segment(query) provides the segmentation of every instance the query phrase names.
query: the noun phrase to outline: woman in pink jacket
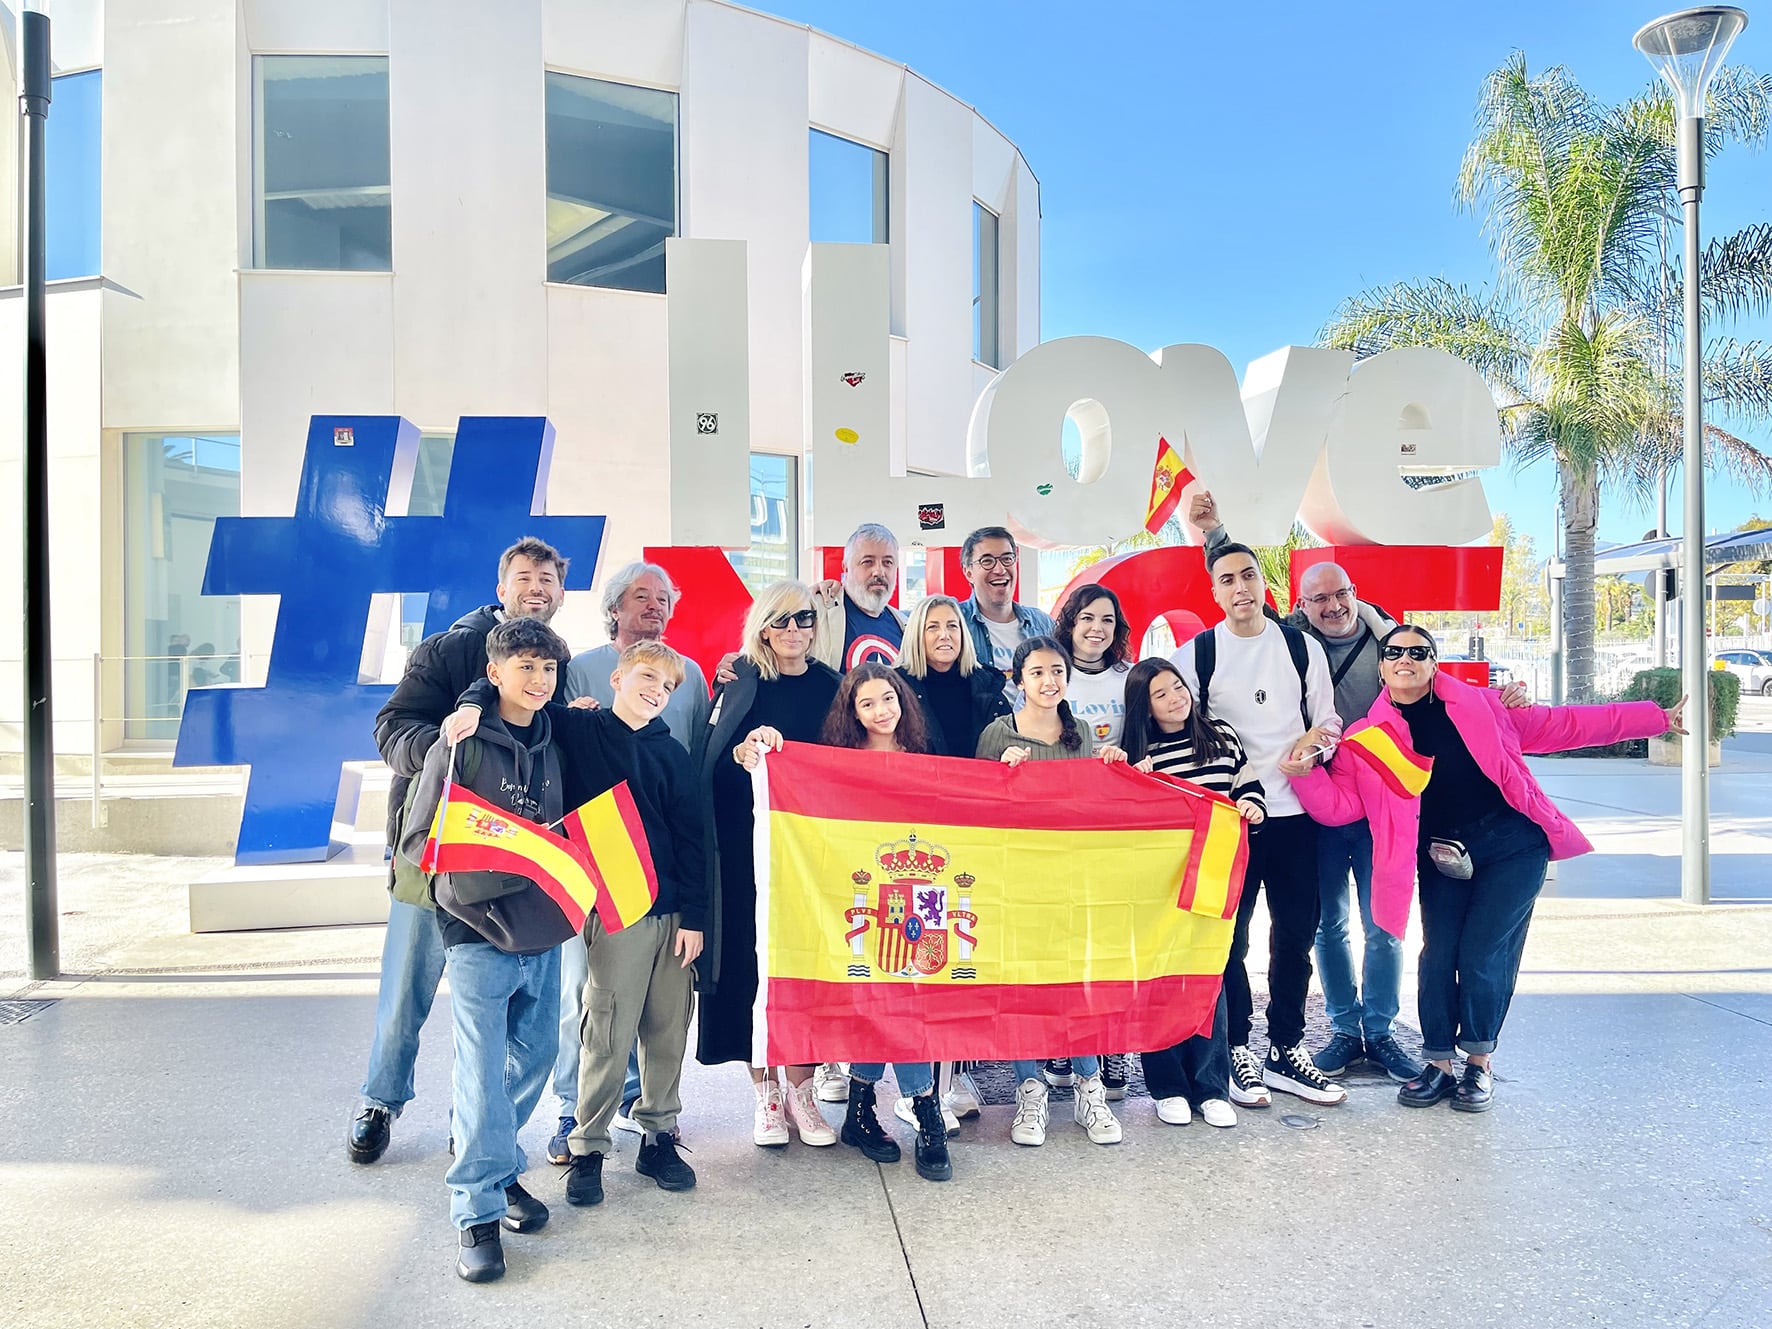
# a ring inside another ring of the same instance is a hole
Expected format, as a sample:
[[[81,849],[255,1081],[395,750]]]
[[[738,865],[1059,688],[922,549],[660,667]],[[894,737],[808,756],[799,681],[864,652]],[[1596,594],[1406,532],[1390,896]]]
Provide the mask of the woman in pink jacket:
[[[1650,701],[1591,706],[1504,708],[1498,693],[1437,674],[1435,642],[1426,630],[1403,623],[1379,642],[1382,691],[1365,719],[1351,725],[1333,764],[1312,769],[1310,759],[1280,764],[1304,807],[1318,822],[1338,825],[1368,818],[1374,835],[1372,902],[1375,921],[1392,935],[1403,936],[1418,877],[1424,943],[1418,966],[1418,1003],[1427,1068],[1398,1091],[1400,1103],[1426,1108],[1449,1098],[1455,1111],[1486,1112],[1494,1100],[1490,1060],[1513,994],[1529,923],[1549,860],[1573,857],[1593,849],[1583,833],[1554,806],[1530,773],[1523,756],[1679,731],[1685,699],[1668,712]],[[1401,751],[1432,758],[1432,773],[1419,797],[1346,740],[1369,728],[1382,728]],[[1462,1077],[1454,1073],[1454,1046],[1468,1055]]]

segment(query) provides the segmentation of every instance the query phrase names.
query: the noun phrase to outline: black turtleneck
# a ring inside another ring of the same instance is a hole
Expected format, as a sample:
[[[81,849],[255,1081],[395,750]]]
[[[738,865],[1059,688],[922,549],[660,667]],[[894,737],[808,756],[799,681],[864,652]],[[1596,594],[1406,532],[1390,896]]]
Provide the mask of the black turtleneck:
[[[1408,727],[1415,750],[1434,759],[1432,774],[1422,795],[1420,830],[1422,844],[1430,837],[1457,838],[1461,831],[1485,816],[1508,807],[1498,787],[1478,766],[1450,718],[1445,703],[1431,694],[1416,702],[1396,704]]]

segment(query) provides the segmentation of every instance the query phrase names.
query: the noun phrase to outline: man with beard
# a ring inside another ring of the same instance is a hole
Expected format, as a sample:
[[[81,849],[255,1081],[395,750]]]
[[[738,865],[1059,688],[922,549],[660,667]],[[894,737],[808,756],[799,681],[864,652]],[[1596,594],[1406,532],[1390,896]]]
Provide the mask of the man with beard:
[[[815,641],[815,657],[841,674],[862,663],[875,662],[890,666],[896,664],[901,649],[905,616],[888,603],[898,587],[899,545],[895,535],[882,524],[868,523],[856,528],[845,545],[842,583],[822,582],[814,598],[821,617]]]
[[[562,606],[568,560],[544,541],[526,536],[500,555],[496,601],[467,613],[446,632],[433,635],[415,647],[400,684],[376,717],[376,745],[393,774],[388,803],[388,844],[398,845],[408,791],[462,690],[487,674],[486,636],[498,623],[526,617],[547,624]],[[348,1157],[357,1164],[375,1163],[389,1144],[391,1124],[414,1094],[414,1071],[420,1032],[431,1009],[444,968],[443,946],[425,878],[396,856],[390,862],[390,908],[380,972],[375,1033],[359,1107],[348,1132]],[[570,683],[560,689],[561,700],[570,699]]]

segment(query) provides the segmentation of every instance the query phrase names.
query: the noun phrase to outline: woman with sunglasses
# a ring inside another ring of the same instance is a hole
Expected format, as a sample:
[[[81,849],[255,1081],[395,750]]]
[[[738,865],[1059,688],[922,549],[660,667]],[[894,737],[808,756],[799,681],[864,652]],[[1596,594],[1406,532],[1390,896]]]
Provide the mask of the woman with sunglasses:
[[[1374,836],[1372,901],[1375,920],[1394,936],[1403,936],[1418,880],[1424,941],[1418,967],[1418,1004],[1427,1068],[1398,1091],[1399,1103],[1426,1108],[1450,1098],[1454,1111],[1486,1112],[1494,1103],[1491,1058],[1514,992],[1527,932],[1548,862],[1587,853],[1593,845],[1544,793],[1527,766],[1524,756],[1673,732],[1683,733],[1684,698],[1669,711],[1652,702],[1507,709],[1497,693],[1438,673],[1436,643],[1425,629],[1402,623],[1379,641],[1382,690],[1365,719],[1352,724],[1326,770],[1309,757],[1280,764],[1307,811],[1320,822],[1342,825],[1366,816]],[[1396,770],[1366,746],[1350,752],[1352,741],[1369,728],[1385,731],[1375,744],[1432,759],[1432,770],[1418,798],[1407,794]],[[1462,1075],[1454,1067],[1455,1047],[1467,1055]]]
[[[752,1060],[751,1015],[758,988],[752,784],[745,764],[760,744],[779,748],[783,740],[817,742],[841,681],[838,673],[812,657],[818,618],[807,585],[792,580],[773,583],[756,597],[744,622],[742,647],[731,666],[735,676],[715,693],[708,722],[702,729],[694,756],[718,852],[710,856],[711,928],[704,960],[712,989],[703,998],[698,1019],[698,1060],[706,1065]],[[818,1109],[810,1066],[786,1067],[786,1100],[774,1068],[750,1067],[756,1098],[752,1139],[760,1146],[780,1147],[788,1144],[790,1119],[805,1145],[830,1146],[837,1137]]]

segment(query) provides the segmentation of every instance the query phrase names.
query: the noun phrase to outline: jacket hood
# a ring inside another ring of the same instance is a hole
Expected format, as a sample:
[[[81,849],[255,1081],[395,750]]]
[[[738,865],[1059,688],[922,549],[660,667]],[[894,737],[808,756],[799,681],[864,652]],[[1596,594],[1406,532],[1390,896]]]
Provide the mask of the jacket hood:
[[[546,751],[551,741],[551,721],[544,707],[534,713],[527,745],[516,740],[495,710],[484,715],[475,736],[488,746],[499,749],[510,763],[514,780],[527,791],[536,773],[536,764],[540,755]],[[539,800],[542,792],[536,789],[530,796]]]
[[[494,603],[476,608],[461,616],[451,625],[452,629],[472,629],[483,633],[488,632],[502,620],[502,607]]]

